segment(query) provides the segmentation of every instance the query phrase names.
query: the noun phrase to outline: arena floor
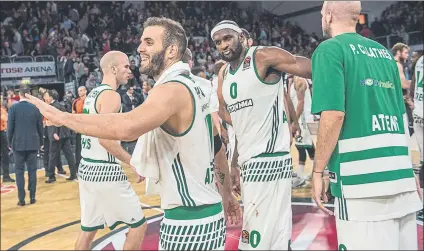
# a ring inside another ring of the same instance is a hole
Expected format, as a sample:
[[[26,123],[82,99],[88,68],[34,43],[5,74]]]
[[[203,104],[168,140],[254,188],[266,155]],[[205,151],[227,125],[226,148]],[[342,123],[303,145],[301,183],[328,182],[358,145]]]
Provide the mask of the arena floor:
[[[37,203],[33,205],[27,205],[23,207],[17,206],[17,194],[16,185],[12,183],[5,183],[1,185],[1,239],[0,250],[72,250],[80,230],[80,213],[78,183],[74,181],[66,181],[64,176],[58,175],[56,183],[50,184],[45,183],[44,170],[40,168],[38,172],[37,187]],[[337,238],[334,217],[326,215],[315,207],[310,198],[310,184],[303,188],[293,189],[292,195],[293,221],[292,250],[337,250]],[[145,188],[144,182],[140,185],[135,183],[136,177],[132,172],[127,172],[144,208],[144,213],[148,221],[148,228],[144,242],[142,246],[143,250],[157,250],[159,226],[163,211],[159,208],[160,200],[158,196],[151,197],[143,196]],[[108,230],[99,230],[93,246],[93,250],[122,250],[127,226],[122,225],[113,231]],[[229,227],[227,233],[226,250],[236,250],[240,233],[241,225]],[[422,214],[417,222],[419,238],[419,249],[423,251],[423,226]],[[293,147],[294,168],[297,169],[297,150]],[[418,152],[414,150],[413,155],[414,163],[417,163],[419,157]],[[305,174],[312,169],[308,160],[305,170]],[[333,205],[328,205],[331,209]]]

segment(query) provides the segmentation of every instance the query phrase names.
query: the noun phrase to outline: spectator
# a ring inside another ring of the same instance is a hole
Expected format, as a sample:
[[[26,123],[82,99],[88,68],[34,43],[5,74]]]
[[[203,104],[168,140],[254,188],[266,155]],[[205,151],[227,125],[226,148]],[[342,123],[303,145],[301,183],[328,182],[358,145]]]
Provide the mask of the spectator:
[[[140,72],[139,67],[136,66],[135,61],[136,60],[131,60],[130,64],[130,68],[133,76],[132,81],[133,79],[132,84],[135,85],[139,85],[138,81],[140,78],[140,74],[141,76]]]
[[[60,157],[60,151],[63,151],[69,167],[70,171],[70,176],[65,180],[73,180],[77,178],[76,173],[77,169],[75,163],[75,159],[71,147],[70,139],[71,133],[69,129],[63,126],[61,127],[49,126],[48,131],[48,135],[50,140],[49,163],[49,167],[46,171],[46,175],[48,176],[48,180],[46,180],[46,183],[51,183],[56,181],[54,170],[55,169],[55,165]],[[48,90],[44,95],[44,99],[53,106],[58,109],[62,111],[66,111],[64,106],[57,101],[58,97],[57,91],[53,90]],[[47,120],[47,126],[49,123]]]
[[[371,29],[368,28],[367,24],[365,24],[362,26],[362,30],[360,32],[361,35],[367,38],[371,38],[373,34],[372,33]]]
[[[86,86],[86,83],[88,79],[89,75],[89,71],[88,67],[83,66],[85,67],[83,69],[83,73],[80,77],[78,81],[78,86]]]
[[[7,42],[6,40],[3,44],[2,52],[2,56],[11,56],[16,54],[16,52],[11,48],[10,47],[8,40]]]
[[[143,102],[142,97],[137,96],[134,92],[134,87],[132,86],[130,86],[127,91],[122,97],[123,108],[123,112],[128,112],[134,109]]]
[[[86,80],[85,85],[88,91],[89,92],[97,86],[98,82],[93,72],[92,71],[89,75],[88,79]]]
[[[0,128],[0,134],[1,138],[0,145],[0,156],[1,160],[0,162],[2,167],[3,173],[3,182],[15,182],[15,180],[10,177],[9,172],[9,146],[7,136],[7,130],[6,132],[7,127],[8,113],[3,101],[3,96],[2,93],[0,97],[1,99],[0,107],[1,111],[0,117],[1,115]]]
[[[18,206],[25,206],[25,181],[24,176],[25,168],[25,164],[27,165],[28,175],[28,189],[30,193],[30,203],[34,204],[36,201],[35,197],[36,193],[37,173],[36,175],[37,165],[37,152],[40,148],[43,138],[42,117],[39,111],[36,107],[25,100],[25,94],[29,93],[29,89],[21,88],[20,91],[20,102],[10,107],[8,117],[8,141],[11,147],[14,152],[15,162],[16,183],[18,188]]]
[[[143,84],[142,89],[143,87],[143,99],[146,100],[150,91],[153,87],[153,85],[152,81],[144,81]]]
[[[14,104],[18,102],[19,102],[20,98],[20,96],[16,95],[14,89],[12,88],[13,89],[8,89],[7,92],[7,107],[9,108]]]

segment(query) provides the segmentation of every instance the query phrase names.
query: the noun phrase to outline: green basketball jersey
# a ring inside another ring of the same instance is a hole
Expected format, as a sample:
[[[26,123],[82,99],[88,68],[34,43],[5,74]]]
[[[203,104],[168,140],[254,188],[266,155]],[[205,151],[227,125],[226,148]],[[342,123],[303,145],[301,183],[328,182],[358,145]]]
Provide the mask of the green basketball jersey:
[[[345,116],[337,144],[328,163],[330,174],[331,188],[334,196],[348,198],[365,198],[397,194],[416,190],[412,165],[408,152],[408,142],[405,129],[405,108],[402,94],[400,78],[396,64],[390,52],[380,44],[355,33],[346,33],[327,40],[320,44],[314,53],[312,59],[313,81],[312,112],[318,114],[324,111],[333,110],[345,112]]]

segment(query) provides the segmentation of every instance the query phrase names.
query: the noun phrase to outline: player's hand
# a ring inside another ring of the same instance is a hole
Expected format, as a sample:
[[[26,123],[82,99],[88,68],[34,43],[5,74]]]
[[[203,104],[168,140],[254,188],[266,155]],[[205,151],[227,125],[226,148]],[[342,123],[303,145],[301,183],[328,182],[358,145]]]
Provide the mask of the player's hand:
[[[138,178],[137,176],[137,180],[136,183],[140,183],[144,181],[145,179],[146,178],[137,174]]]
[[[227,193],[229,194],[223,196],[223,204],[225,216],[227,224],[232,225],[236,225],[240,223],[242,219],[242,210],[239,203],[233,193]]]
[[[63,125],[64,117],[65,113],[48,104],[37,98],[29,94],[25,94],[25,97],[29,100],[27,101],[31,103],[37,107],[42,115],[50,121],[51,125],[58,127]]]
[[[291,127],[291,131],[293,136],[294,137],[296,138],[301,136],[301,129],[299,124],[297,123],[293,123],[289,126]]]
[[[241,196],[240,179],[240,169],[237,165],[237,167],[232,167],[231,171],[231,175],[232,189],[233,193],[238,196]]]
[[[312,174],[312,198],[320,209],[326,213],[333,216],[333,212],[325,207],[322,202],[321,199],[327,204],[328,200],[324,187],[324,182],[322,173],[318,173],[314,172]]]
[[[418,194],[421,200],[423,200],[423,194],[420,186],[420,182],[418,177],[416,176],[418,175],[414,175],[415,177],[416,185]]]
[[[54,132],[53,136],[56,141],[60,140],[60,137],[55,133]]]

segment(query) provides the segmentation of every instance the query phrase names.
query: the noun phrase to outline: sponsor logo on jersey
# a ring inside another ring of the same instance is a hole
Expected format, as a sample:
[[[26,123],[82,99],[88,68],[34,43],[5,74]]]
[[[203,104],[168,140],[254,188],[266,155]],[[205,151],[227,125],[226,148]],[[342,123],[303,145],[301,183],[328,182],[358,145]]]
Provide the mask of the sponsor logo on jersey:
[[[249,232],[247,230],[243,230],[241,234],[241,241],[244,243],[248,244],[249,242]]]
[[[249,69],[250,67],[251,61],[251,57],[249,56],[246,58],[245,59],[243,65],[243,70]]]
[[[394,84],[389,81],[384,81],[376,80],[369,78],[359,81],[361,86],[366,86],[371,87],[373,86],[382,88],[387,89],[395,89]]]
[[[232,113],[245,108],[253,106],[253,100],[251,99],[247,99],[235,103],[231,105],[228,105],[227,110],[230,112],[228,113]]]

